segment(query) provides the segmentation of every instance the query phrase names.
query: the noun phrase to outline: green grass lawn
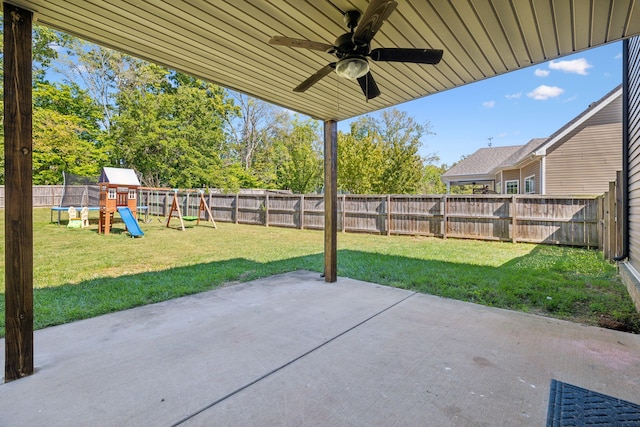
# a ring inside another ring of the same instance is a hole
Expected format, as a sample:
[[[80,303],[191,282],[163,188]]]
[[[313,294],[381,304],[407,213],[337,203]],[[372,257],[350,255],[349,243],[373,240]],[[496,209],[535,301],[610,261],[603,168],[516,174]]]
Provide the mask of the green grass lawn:
[[[146,236],[138,239],[128,238],[121,223],[115,223],[112,235],[98,235],[94,211],[90,229],[73,229],[49,223],[49,209],[34,209],[34,283],[35,329],[212,289],[222,285],[300,269],[322,272],[323,266],[323,231],[317,231],[218,223],[218,230],[207,224],[195,227],[195,222],[187,222],[188,230],[167,229],[155,217],[150,224],[140,224]],[[553,246],[479,241],[340,233],[338,237],[338,275],[491,306],[528,312],[590,324],[617,325],[640,333],[640,318],[616,273],[615,266],[606,263],[598,251]],[[4,262],[0,276],[2,292],[0,332],[4,336]],[[0,217],[0,244],[4,250],[4,212]]]

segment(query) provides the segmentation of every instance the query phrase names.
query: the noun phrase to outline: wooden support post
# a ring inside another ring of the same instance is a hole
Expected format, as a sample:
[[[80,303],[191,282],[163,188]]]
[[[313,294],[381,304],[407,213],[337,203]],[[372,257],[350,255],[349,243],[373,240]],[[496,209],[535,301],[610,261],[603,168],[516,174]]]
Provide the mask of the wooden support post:
[[[171,208],[167,219],[166,226],[168,229],[170,226],[170,222],[174,212],[176,212],[178,218],[179,218],[180,222],[180,226],[182,231],[185,231],[184,221],[178,200],[178,194],[177,190],[174,190],[174,196]]]
[[[201,190],[200,195],[200,199],[198,211],[197,221],[196,225],[200,224],[201,215],[204,213],[205,215],[205,221],[207,216],[209,221],[211,221],[215,229],[218,229],[214,219],[212,212],[210,208],[207,204],[203,193]],[[208,198],[211,200],[211,197]]]
[[[269,225],[269,194],[268,191],[265,195],[265,202],[264,206],[265,210],[265,226],[268,227]]]
[[[334,120],[327,120],[324,124],[324,179],[325,183],[324,202],[324,273],[326,282],[337,282],[337,122]]]
[[[31,57],[32,35],[32,13],[4,2],[3,6],[4,44],[4,113],[5,233],[5,382],[11,381],[33,374],[33,219],[32,196],[32,64]]]

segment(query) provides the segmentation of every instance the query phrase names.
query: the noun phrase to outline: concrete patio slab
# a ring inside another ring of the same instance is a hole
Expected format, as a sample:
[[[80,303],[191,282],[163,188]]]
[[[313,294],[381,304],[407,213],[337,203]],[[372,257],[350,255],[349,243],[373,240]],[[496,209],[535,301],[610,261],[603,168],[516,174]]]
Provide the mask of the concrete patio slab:
[[[26,426],[319,425],[453,425],[544,425],[546,418],[550,380],[556,379],[636,403],[640,394],[640,336],[455,301],[343,278],[329,285],[315,273],[298,271],[35,332],[37,374],[0,386],[0,426]]]

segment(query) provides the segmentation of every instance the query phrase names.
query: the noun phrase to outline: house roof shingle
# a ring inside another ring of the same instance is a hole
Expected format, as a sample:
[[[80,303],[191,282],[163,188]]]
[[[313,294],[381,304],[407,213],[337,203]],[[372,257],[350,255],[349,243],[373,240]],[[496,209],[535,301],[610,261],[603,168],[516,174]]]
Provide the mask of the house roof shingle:
[[[442,176],[443,178],[456,177],[466,175],[484,175],[488,174],[519,150],[526,146],[519,145],[517,146],[490,147],[481,148],[465,159],[461,161],[445,172]]]
[[[497,167],[501,169],[507,168],[515,166],[530,155],[548,140],[548,138],[534,138],[524,145],[501,163]]]

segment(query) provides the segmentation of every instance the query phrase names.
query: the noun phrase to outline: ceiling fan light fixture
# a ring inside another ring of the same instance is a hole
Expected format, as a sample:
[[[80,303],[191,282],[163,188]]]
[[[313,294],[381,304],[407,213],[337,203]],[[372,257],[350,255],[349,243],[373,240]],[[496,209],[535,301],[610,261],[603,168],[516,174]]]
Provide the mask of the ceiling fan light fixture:
[[[369,66],[368,62],[365,58],[357,56],[352,56],[340,60],[336,65],[335,69],[338,76],[343,77],[350,79],[355,80],[366,75],[369,71]]]

